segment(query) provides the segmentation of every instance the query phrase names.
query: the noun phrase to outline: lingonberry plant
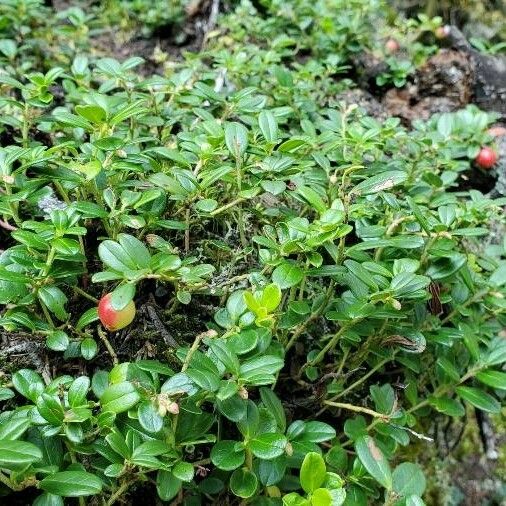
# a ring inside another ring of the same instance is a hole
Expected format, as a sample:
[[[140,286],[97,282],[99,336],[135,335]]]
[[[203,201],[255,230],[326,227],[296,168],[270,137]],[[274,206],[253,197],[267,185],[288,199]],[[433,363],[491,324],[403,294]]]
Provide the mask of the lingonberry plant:
[[[117,58],[84,51],[118,8],[151,15],[142,2],[114,2],[98,16],[73,8],[55,18],[38,0],[8,0],[0,5],[1,58],[5,62],[0,73],[0,202],[2,250],[0,257],[0,322],[8,353],[26,352],[25,360],[5,362],[0,380],[0,495],[40,506],[59,505],[76,496],[81,504],[135,503],[140,495],[176,504],[349,505],[421,506],[426,486],[423,465],[424,446],[433,444],[431,426],[435,415],[456,419],[473,409],[500,414],[506,388],[506,258],[504,197],[492,198],[468,185],[477,172],[472,165],[484,146],[493,146],[498,139],[489,129],[497,117],[472,106],[405,126],[394,116],[382,121],[368,116],[361,107],[336,100],[336,94],[353,85],[347,73],[352,56],[366,49],[383,53],[387,25],[378,2],[318,2],[242,1],[208,34],[203,51],[167,66],[161,75],[146,75],[142,57]],[[396,86],[436,48],[416,38],[437,28],[442,20],[420,19],[395,26],[411,68],[388,57],[389,77]],[[54,47],[69,39],[79,41],[57,54]],[[37,40],[44,39],[52,50],[41,53]],[[372,25],[375,19],[385,28],[376,33]]]

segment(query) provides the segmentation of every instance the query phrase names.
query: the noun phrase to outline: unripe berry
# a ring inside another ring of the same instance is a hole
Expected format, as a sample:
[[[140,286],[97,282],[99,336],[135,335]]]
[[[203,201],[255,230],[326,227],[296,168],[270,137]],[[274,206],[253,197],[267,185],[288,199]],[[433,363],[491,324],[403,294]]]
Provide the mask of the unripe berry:
[[[130,301],[123,309],[119,310],[115,309],[112,305],[111,300],[112,293],[108,293],[100,299],[98,306],[98,315],[101,322],[106,329],[110,331],[116,331],[126,327],[132,322],[135,316],[136,309],[133,301]]]

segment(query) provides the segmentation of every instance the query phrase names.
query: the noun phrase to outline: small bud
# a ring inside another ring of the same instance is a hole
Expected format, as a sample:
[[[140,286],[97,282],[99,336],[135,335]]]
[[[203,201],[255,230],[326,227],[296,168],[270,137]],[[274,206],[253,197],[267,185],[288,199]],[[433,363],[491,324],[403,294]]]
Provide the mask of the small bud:
[[[161,404],[158,407],[158,413],[161,417],[165,417],[167,412],[167,409],[165,405]]]
[[[402,309],[402,305],[401,304],[398,300],[394,299],[393,298],[392,303],[393,308],[397,310],[398,311]]]
[[[127,158],[127,154],[125,150],[121,149],[119,149],[116,151],[116,155],[121,158]]]
[[[213,329],[208,329],[210,330],[206,331],[202,334],[202,338],[216,338],[218,335],[217,331]]]
[[[3,175],[2,178],[3,182],[7,184],[13,184],[15,180],[13,176],[11,175]]]
[[[175,402],[170,402],[167,407],[167,411],[172,414],[176,415],[179,414],[179,405]]]
[[[338,180],[337,176],[334,174],[330,176],[329,180],[331,184],[336,184]]]
[[[451,29],[449,25],[445,25],[437,28],[436,27],[435,34],[436,38],[441,39],[445,39],[450,33]]]
[[[288,456],[292,456],[293,454],[293,447],[290,442],[288,442],[285,447],[285,454]]]
[[[242,399],[247,400],[249,395],[248,392],[244,386],[243,386],[238,390],[238,394]]]
[[[388,53],[392,54],[397,52],[400,48],[398,41],[392,38],[389,38],[385,43],[385,48]]]

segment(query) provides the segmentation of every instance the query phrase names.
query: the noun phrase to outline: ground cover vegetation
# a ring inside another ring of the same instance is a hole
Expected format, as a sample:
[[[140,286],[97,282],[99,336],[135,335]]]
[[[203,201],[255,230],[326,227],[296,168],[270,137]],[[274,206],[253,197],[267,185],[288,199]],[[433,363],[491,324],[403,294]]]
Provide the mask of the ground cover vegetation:
[[[3,0],[0,4],[0,324],[2,340],[0,390],[0,494],[7,503],[39,506],[145,504],[339,506],[443,504],[428,487],[436,466],[428,460],[438,442],[435,428],[490,416],[498,428],[504,423],[506,380],[506,283],[505,196],[493,189],[502,163],[500,145],[504,138],[499,115],[471,104],[407,122],[394,115],[376,114],[348,95],[364,88],[363,54],[371,55],[383,64],[365,91],[377,97],[412,85],[417,71],[436,55],[448,33],[439,17],[394,15],[380,0],[275,0],[215,2],[126,0],[46,5],[40,0]],[[501,54],[499,41],[474,40],[475,47]]]

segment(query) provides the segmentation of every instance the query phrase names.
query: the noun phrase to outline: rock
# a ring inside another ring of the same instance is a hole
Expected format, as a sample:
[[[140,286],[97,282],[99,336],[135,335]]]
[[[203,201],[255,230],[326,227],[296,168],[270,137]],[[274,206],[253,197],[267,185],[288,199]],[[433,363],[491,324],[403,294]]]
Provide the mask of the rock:
[[[336,96],[336,100],[339,102],[343,102],[347,105],[355,104],[364,110],[367,115],[382,120],[388,119],[388,114],[384,106],[372,95],[363,89],[356,88],[352,89],[346,90]]]
[[[483,54],[473,48],[459,29],[452,25],[448,36],[443,42],[453,48],[458,50],[466,55],[473,67],[473,102],[477,104],[482,110],[498,112],[502,118],[506,118],[506,57],[501,55],[493,55]]]
[[[472,64],[466,54],[459,51],[442,50],[427,61],[415,74],[414,81],[411,86],[400,89],[395,88],[388,90],[383,99],[383,104],[390,115],[399,116],[408,126],[414,119],[427,119],[433,114],[443,112],[450,112],[461,108],[469,102],[472,96],[473,76]]]

